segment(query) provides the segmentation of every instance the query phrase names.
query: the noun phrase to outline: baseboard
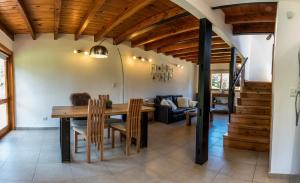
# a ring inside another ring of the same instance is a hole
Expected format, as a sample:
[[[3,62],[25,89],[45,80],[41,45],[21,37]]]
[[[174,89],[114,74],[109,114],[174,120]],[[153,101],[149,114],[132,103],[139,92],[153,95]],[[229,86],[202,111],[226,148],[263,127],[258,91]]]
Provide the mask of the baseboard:
[[[59,127],[16,127],[16,130],[55,130],[59,129]]]
[[[287,174],[281,174],[269,173],[269,175],[268,173],[269,177],[274,178],[281,178],[290,179],[291,177],[291,175]]]
[[[300,181],[300,175],[293,175],[295,176],[291,176],[290,183],[299,183]]]

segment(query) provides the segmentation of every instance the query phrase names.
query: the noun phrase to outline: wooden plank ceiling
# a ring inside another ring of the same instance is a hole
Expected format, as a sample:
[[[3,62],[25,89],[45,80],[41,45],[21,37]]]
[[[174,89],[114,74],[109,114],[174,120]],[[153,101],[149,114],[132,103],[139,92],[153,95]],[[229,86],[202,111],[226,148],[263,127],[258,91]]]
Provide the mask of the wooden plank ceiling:
[[[275,29],[275,25],[277,9],[277,2],[268,2],[266,3],[250,3],[234,5],[215,7],[212,9],[220,9],[224,12],[225,16],[225,23],[233,25],[233,34],[237,35],[246,34],[270,33],[274,33]]]
[[[54,33],[54,39],[59,39],[59,34],[74,34],[74,39],[78,40],[84,35],[93,35],[96,42],[106,38],[112,38],[115,44],[119,44],[125,41],[131,42],[132,47],[139,47],[148,51],[152,50],[166,55],[170,55],[190,62],[197,63],[198,47],[199,21],[189,13],[176,5],[169,0],[0,0],[0,28],[12,39],[15,34],[30,34],[35,40],[38,33]],[[221,38],[214,34],[212,44],[212,63],[228,63],[230,60],[230,47]],[[242,61],[239,57],[238,62]]]

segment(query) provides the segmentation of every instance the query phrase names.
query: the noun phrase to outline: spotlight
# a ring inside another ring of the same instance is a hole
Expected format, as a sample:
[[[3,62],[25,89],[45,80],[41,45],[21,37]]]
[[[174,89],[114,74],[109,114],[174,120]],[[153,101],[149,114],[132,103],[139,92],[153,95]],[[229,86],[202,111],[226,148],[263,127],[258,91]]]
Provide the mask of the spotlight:
[[[147,60],[150,62],[152,62],[152,59]]]
[[[177,64],[177,67],[180,68],[180,65]]]
[[[78,53],[78,50],[73,50],[74,55],[75,54]]]
[[[142,59],[140,60],[144,62],[146,60],[144,58],[140,58]]]
[[[179,67],[182,69],[185,67],[183,66]]]
[[[86,55],[89,55],[89,53],[90,52],[86,51],[85,50],[84,55],[88,56]]]
[[[135,56],[133,56],[133,60],[136,60],[138,58]]]

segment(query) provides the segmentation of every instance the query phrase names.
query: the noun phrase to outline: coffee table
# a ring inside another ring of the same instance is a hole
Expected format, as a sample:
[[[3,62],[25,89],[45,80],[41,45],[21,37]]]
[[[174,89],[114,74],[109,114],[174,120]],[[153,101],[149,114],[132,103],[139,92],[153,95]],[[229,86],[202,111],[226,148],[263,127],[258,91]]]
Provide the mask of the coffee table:
[[[186,126],[191,126],[191,120],[192,118],[197,116],[197,109],[192,109],[194,110],[190,110],[185,112],[186,118]],[[210,108],[210,113],[209,118],[210,116],[210,122],[214,121],[213,120],[213,115],[216,110],[215,108]]]

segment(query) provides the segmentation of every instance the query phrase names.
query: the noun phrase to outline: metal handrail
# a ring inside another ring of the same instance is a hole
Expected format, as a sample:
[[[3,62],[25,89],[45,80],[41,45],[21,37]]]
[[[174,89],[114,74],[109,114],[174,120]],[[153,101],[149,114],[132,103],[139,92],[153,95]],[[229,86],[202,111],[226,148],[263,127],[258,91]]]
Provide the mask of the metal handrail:
[[[232,85],[230,88],[230,90],[234,90],[235,87],[238,81],[241,76],[241,74],[245,68],[246,64],[248,60],[248,56],[243,63],[237,75],[236,76]]]

